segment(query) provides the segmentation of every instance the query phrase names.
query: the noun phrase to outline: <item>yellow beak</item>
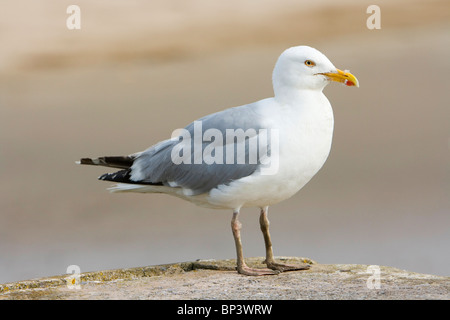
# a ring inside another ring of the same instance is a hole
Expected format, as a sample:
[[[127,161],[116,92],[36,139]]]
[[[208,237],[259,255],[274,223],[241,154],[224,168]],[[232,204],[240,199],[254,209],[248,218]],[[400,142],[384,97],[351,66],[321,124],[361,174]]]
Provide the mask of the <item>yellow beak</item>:
[[[328,73],[319,73],[326,76],[329,80],[339,82],[344,84],[348,86],[352,86],[359,87],[359,83],[357,79],[354,75],[349,72],[347,72],[337,69],[336,73],[332,72]]]

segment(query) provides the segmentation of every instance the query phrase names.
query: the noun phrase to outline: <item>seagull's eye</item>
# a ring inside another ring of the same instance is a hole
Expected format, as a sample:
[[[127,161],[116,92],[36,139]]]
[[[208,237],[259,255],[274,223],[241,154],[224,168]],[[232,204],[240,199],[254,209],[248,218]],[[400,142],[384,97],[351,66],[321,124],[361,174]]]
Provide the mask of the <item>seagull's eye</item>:
[[[310,67],[314,67],[316,65],[315,62],[314,62],[310,60],[307,60],[304,62],[306,66]]]

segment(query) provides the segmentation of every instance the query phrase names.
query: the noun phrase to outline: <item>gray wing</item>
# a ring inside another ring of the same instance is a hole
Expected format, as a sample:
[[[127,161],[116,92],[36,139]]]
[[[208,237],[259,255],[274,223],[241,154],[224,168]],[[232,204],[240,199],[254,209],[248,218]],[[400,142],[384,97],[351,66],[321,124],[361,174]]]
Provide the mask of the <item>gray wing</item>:
[[[234,180],[249,176],[257,170],[261,163],[261,155],[270,154],[270,146],[266,146],[265,153],[255,150],[255,142],[258,149],[258,134],[264,123],[262,117],[252,105],[248,105],[225,110],[202,118],[190,124],[183,130],[183,134],[177,138],[161,142],[151,147],[138,155],[131,168],[131,180],[143,183],[157,183],[189,189],[192,195],[204,193],[222,184],[227,184]],[[192,139],[187,139],[187,134]],[[196,138],[200,134],[200,139]],[[237,157],[239,151],[240,158]]]

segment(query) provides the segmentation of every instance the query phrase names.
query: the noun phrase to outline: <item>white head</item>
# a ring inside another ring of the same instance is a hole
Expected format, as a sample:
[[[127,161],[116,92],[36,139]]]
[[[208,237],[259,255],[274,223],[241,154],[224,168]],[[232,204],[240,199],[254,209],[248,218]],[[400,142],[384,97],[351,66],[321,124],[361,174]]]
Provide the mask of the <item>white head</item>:
[[[349,86],[359,86],[357,79],[353,75],[348,72],[344,72],[336,68],[327,57],[317,50],[308,46],[292,47],[284,51],[280,56],[275,66],[273,73],[273,83],[275,96],[279,95],[288,90],[317,90],[322,91],[327,84],[331,81],[341,82]]]

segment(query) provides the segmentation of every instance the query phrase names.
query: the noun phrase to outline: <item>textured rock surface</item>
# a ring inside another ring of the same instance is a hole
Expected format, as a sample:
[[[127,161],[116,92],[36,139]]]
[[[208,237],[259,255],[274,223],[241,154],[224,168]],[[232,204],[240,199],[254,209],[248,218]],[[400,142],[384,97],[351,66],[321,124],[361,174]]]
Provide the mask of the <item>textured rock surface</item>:
[[[283,273],[276,276],[250,277],[239,275],[234,270],[235,260],[203,260],[165,265],[82,273],[78,280],[72,276],[65,275],[0,285],[0,299],[450,299],[450,277],[445,277],[415,273],[390,267],[379,266],[380,289],[369,289],[367,283],[375,275],[367,265],[347,264],[319,264],[309,259],[296,257],[278,257],[290,263],[305,262],[312,264],[311,270]],[[248,265],[262,267],[263,258],[249,258]],[[79,285],[79,289],[70,289],[67,284]]]

